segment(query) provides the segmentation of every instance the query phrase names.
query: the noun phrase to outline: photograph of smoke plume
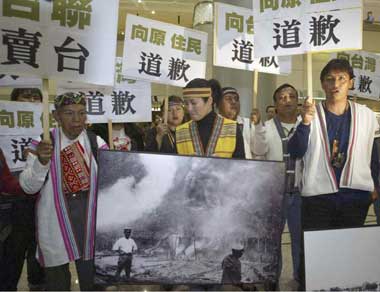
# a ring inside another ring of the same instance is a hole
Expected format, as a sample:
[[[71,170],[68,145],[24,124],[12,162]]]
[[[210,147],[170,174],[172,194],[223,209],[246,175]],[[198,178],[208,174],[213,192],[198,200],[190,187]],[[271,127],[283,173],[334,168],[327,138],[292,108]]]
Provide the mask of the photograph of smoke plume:
[[[285,165],[281,162],[245,160],[109,151],[99,151],[99,173],[95,253],[95,283],[101,285],[110,285],[118,283],[193,284],[222,284],[259,283],[276,280],[278,271],[282,225],[282,211]]]
[[[304,232],[305,256],[305,268],[306,290],[351,291],[380,291],[380,250],[379,246],[380,240],[380,226],[367,226],[359,228],[338,229],[330,230],[310,231]]]

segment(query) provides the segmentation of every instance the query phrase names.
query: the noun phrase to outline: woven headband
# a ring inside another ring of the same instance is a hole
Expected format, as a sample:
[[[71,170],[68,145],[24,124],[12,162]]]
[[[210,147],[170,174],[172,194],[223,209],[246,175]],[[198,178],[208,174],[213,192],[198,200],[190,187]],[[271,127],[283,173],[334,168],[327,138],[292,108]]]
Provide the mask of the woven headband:
[[[211,88],[184,88],[183,91],[183,98],[187,99],[188,98],[198,98],[211,97],[212,93],[212,92]]]
[[[238,95],[239,95],[236,89],[232,88],[231,88],[224,90],[222,94],[223,96],[227,94],[232,93]]]
[[[55,108],[57,109],[63,106],[68,105],[75,104],[79,104],[86,105],[86,99],[85,94],[81,93],[82,92],[77,93],[71,92],[67,92],[57,96],[56,97],[54,101]]]

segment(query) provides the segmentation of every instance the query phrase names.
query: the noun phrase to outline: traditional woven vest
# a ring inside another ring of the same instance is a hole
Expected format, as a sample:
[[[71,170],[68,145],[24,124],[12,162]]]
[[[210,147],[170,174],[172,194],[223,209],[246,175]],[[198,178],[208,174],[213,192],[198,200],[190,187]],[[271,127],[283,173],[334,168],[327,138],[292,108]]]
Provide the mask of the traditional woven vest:
[[[202,144],[196,122],[192,121],[186,123],[176,128],[176,145],[178,154],[186,155],[207,156],[213,156],[231,158],[236,146],[236,130],[237,124],[236,122],[222,117],[218,115],[215,120],[206,150]]]

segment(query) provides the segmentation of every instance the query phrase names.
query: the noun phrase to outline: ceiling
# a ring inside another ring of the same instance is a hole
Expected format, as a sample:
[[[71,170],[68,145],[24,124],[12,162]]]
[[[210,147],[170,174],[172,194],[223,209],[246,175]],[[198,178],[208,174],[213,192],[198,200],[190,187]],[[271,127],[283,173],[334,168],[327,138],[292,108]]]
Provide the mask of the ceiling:
[[[120,33],[125,31],[126,14],[130,14],[139,15],[139,16],[164,22],[191,28],[193,19],[193,13],[195,5],[203,0],[140,0],[141,4],[138,0],[119,0],[119,11],[118,34],[119,40],[124,40],[124,35]],[[366,16],[367,11],[373,11],[376,21],[380,21],[380,0],[363,0],[363,16]],[[370,103],[375,110],[380,111],[380,106],[378,102],[359,99],[358,102]],[[313,56],[314,60],[324,61],[328,58],[327,53],[321,53]],[[378,26],[370,25],[370,31],[372,26],[378,30]],[[244,0],[248,2],[252,0]],[[151,13],[155,10],[155,14]]]
[[[119,16],[118,33],[124,32],[125,28],[126,16],[128,13],[168,23],[181,25],[187,27],[192,27],[192,20],[194,7],[199,0],[141,0],[140,4],[138,0],[120,0],[119,9]],[[155,10],[155,14],[151,13]]]
[[[120,38],[123,39],[121,32],[124,32],[127,12],[128,13],[172,24],[176,24],[187,27],[192,27],[193,10],[196,4],[202,0],[119,0],[119,14],[118,33]],[[368,10],[373,11],[376,19],[380,21],[380,0],[363,0],[363,14],[365,17]],[[155,14],[151,13],[155,10]],[[252,0],[245,0],[250,1]]]

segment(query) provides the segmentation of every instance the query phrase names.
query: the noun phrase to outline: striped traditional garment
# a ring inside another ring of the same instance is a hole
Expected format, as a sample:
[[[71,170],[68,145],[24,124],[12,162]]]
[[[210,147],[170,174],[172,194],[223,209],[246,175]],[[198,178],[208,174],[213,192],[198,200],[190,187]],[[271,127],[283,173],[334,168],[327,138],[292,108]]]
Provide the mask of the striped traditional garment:
[[[192,121],[183,124],[176,128],[176,143],[178,154],[204,156],[213,156],[231,158],[236,148],[236,122],[217,115],[211,132],[208,144],[205,148],[202,144],[199,134],[196,122]]]
[[[379,127],[374,113],[365,106],[349,101],[351,110],[351,120],[349,142],[347,153],[347,159],[342,171],[340,183],[337,182],[333,168],[331,164],[331,154],[326,122],[325,114],[321,103],[316,106],[316,114],[310,126],[309,142],[307,150],[302,160],[304,166],[301,181],[298,185],[302,187],[301,190],[302,196],[310,196],[335,193],[339,191],[339,188],[346,188],[367,191],[373,191],[374,186],[370,167],[372,149],[375,133]]]
[[[97,164],[94,156],[91,152],[90,142],[87,134],[85,130],[77,139],[77,143],[81,142],[81,146],[77,145],[72,148],[78,151],[83,151],[86,162],[88,166],[89,186],[87,198],[88,200],[86,214],[87,221],[86,222],[84,239],[84,247],[78,246],[73,229],[73,223],[70,218],[70,213],[67,207],[67,200],[64,190],[65,179],[62,171],[64,167],[61,160],[61,142],[64,138],[61,130],[57,128],[52,130],[52,137],[54,148],[47,179],[41,189],[40,196],[37,201],[38,253],[40,263],[46,267],[59,265],[76,260],[80,258],[85,260],[92,259],[94,254],[95,218],[96,203],[97,183]],[[100,149],[108,149],[107,145],[100,138],[96,141]],[[35,148],[39,142],[33,140],[32,144]],[[64,145],[71,147],[74,143]],[[66,143],[69,141],[65,138]],[[77,147],[82,147],[81,150]]]

